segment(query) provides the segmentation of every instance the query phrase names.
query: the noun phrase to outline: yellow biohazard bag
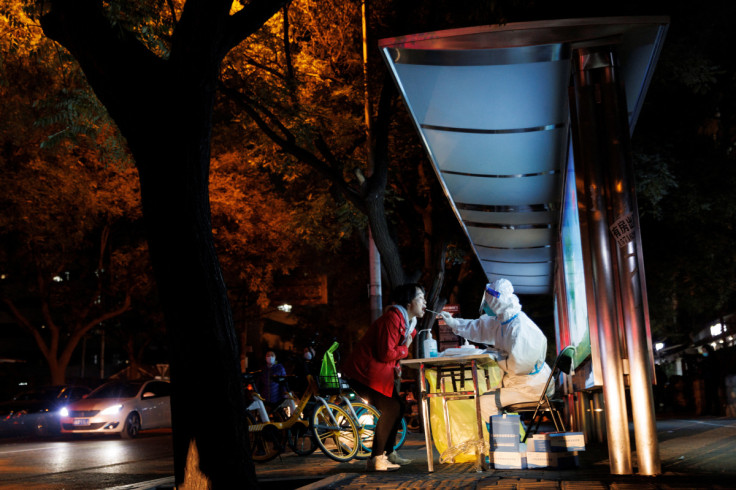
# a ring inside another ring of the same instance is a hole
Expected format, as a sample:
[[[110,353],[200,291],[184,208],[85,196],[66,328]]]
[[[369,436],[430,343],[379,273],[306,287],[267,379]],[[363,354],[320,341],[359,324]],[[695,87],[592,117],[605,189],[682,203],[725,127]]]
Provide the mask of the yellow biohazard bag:
[[[489,432],[486,425],[487,421],[482,421],[483,441],[478,441],[476,410],[475,400],[471,399],[453,400],[447,400],[447,406],[450,422],[450,435],[452,446],[448,452],[447,439],[442,397],[429,398],[430,422],[434,444],[440,455],[440,462],[444,462],[454,456],[454,462],[459,463],[476,461],[476,448],[483,444],[488,445]],[[479,369],[478,384],[479,393],[484,393],[501,386],[502,371],[496,366],[491,366],[489,370],[488,384]],[[437,392],[437,380],[436,370],[428,368],[425,372],[429,387],[429,393]],[[472,390],[472,378],[465,381],[465,390]],[[469,368],[466,372],[466,377],[470,378]]]

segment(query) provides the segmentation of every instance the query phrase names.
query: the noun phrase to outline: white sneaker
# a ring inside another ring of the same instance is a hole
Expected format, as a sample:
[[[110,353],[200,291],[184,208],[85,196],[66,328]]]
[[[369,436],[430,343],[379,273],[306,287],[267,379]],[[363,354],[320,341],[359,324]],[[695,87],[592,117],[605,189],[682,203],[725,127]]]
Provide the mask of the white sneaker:
[[[401,465],[406,465],[411,464],[412,460],[404,458],[403,458],[395,451],[394,451],[388,455],[388,461],[394,464]]]
[[[390,462],[387,456],[384,453],[378,456],[369,458],[366,462],[366,467],[368,471],[394,471],[399,469],[400,467],[398,464],[394,464]]]

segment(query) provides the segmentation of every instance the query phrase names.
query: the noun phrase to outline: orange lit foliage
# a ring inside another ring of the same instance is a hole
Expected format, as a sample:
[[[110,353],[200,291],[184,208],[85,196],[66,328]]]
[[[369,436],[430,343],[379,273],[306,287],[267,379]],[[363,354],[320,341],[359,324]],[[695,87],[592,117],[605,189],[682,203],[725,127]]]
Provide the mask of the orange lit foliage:
[[[16,1],[0,9],[0,50],[4,61],[0,68],[0,96],[4,103],[0,120],[0,169],[3,175],[0,222],[0,272],[8,276],[1,283],[3,301],[21,326],[32,335],[48,363],[53,383],[63,383],[67,364],[80,339],[101,321],[134,309],[134,319],[116,318],[125,328],[120,332],[132,365],[139,363],[142,352],[131,342],[136,335],[139,345],[149,342],[152,317],[161,322],[149,298],[154,294],[147,247],[142,235],[139,182],[119,134],[85,82],[75,62],[26,18]],[[320,192],[283,192],[290,184],[285,181],[277,193],[268,170],[272,162],[255,153],[248,159],[223,143],[211,163],[210,187],[215,240],[228,283],[245,290],[252,301],[265,308],[275,273],[289,271],[304,253],[331,246],[337,240],[324,219],[330,208]],[[65,279],[59,283],[52,280],[55,275]],[[106,272],[97,276],[101,264]]]
[[[268,295],[272,291],[274,275],[287,272],[298,264],[307,254],[329,246],[336,241],[334,234],[321,221],[330,208],[325,196],[317,194],[298,200],[275,189],[262,162],[256,159],[246,160],[243,155],[235,152],[229,152],[213,157],[211,164],[210,187],[215,241],[228,285],[232,288],[244,286],[253,302],[264,308],[268,305]]]
[[[105,117],[94,116],[96,105],[81,81],[74,63],[50,43],[24,14],[16,2],[5,4],[0,14],[0,46],[3,62],[0,77],[0,97],[3,101],[3,116],[0,120],[0,170],[3,176],[3,191],[0,195],[0,241],[0,267],[3,275],[1,295],[4,305],[17,321],[33,338],[49,366],[51,383],[64,384],[66,368],[79,341],[91,329],[122,314],[130,308],[132,298],[148,289],[144,246],[140,240],[128,235],[140,216],[136,174],[132,167],[105,165],[100,161],[112,155],[106,149],[114,129]]]
[[[244,149],[248,156],[257,155],[271,171],[279,174],[287,182],[296,182],[307,190],[329,188],[334,199],[332,203],[341,238],[347,238],[355,231],[365,234],[368,208],[377,202],[382,207],[386,197],[384,172],[376,172],[376,178],[367,185],[361,183],[362,176],[370,174],[366,143],[363,97],[363,75],[361,55],[360,12],[359,3],[329,0],[322,2],[303,0],[290,3],[286,15],[282,10],[254,35],[255,43],[240,45],[229,54],[223,65],[224,111],[230,111],[226,130],[249,142],[259,142]],[[375,213],[383,232],[376,236],[392,246],[381,251],[384,264],[396,264],[399,259],[394,243],[389,236],[387,220],[397,219],[390,207],[384,212]],[[400,265],[390,271],[400,270],[398,274],[388,273],[389,282],[401,283]],[[283,35],[288,25],[288,37]]]
[[[455,225],[433,230],[433,222],[455,219],[446,213],[447,205],[406,115],[376,49],[376,32],[392,21],[392,2],[371,2],[368,78],[375,144],[374,161],[369,163],[366,138],[365,105],[360,2],[298,0],[291,3],[287,12],[276,15],[257,34],[257,43],[238,46],[226,59],[222,77],[232,113],[229,130],[241,130],[249,141],[262,141],[252,149],[267,158],[272,168],[288,177],[296,172],[307,173],[314,186],[319,178],[326,180],[340,199],[335,205],[343,233],[347,235],[356,230],[363,234],[369,221],[380,253],[388,288],[417,277],[415,271],[423,271],[428,279],[437,277],[437,263],[441,264],[446,241],[443,236],[460,231]],[[381,105],[379,97],[386,88],[389,102]]]

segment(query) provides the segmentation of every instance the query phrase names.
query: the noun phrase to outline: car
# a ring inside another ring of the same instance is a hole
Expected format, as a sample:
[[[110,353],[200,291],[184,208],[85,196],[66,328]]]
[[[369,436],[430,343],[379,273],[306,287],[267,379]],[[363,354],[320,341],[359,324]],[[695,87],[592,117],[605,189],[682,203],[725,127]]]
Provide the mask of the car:
[[[91,392],[88,396],[61,409],[61,431],[65,434],[117,434],[126,439],[135,438],[141,430],[171,427],[170,395],[171,387],[168,381],[156,379],[131,381],[116,380],[106,383]]]
[[[38,435],[42,436],[59,434],[60,428],[59,410],[71,402],[81,399],[92,391],[88,388],[83,386],[63,385],[57,385],[28,390],[20,393],[11,400],[0,403],[0,432],[4,435]]]

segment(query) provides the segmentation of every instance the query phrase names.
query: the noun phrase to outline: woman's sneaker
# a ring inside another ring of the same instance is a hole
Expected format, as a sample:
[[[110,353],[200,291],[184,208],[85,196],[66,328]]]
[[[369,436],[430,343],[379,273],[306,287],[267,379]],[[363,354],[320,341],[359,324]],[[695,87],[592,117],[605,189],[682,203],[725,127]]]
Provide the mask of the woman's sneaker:
[[[399,469],[400,467],[398,464],[394,464],[390,462],[387,456],[384,453],[378,456],[369,458],[366,462],[366,467],[368,471],[394,471]]]
[[[394,451],[388,455],[388,461],[391,463],[399,465],[406,465],[411,464],[412,460],[404,458],[403,458],[395,451]]]

